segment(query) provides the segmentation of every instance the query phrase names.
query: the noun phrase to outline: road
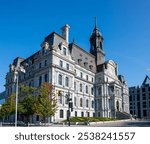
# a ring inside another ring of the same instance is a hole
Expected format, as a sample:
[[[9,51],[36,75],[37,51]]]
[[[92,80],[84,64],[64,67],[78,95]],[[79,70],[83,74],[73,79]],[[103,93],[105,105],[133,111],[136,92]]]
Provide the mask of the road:
[[[99,127],[150,127],[150,120],[130,120],[128,121],[124,121],[110,122],[106,122],[98,124],[94,124],[90,126]]]

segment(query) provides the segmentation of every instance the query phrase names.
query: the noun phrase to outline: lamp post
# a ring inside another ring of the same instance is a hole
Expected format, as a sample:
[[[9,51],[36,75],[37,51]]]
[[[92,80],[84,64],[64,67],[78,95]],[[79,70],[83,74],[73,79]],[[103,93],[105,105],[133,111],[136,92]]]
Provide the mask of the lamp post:
[[[20,68],[15,69],[16,83],[16,97],[15,102],[16,100],[15,111],[15,127],[17,127],[17,119],[18,105],[18,74],[20,70],[21,72],[25,73],[25,69],[21,68],[23,67],[18,67]]]
[[[18,71],[15,72],[16,78],[16,99],[15,112],[15,127],[17,127],[17,115],[18,101]]]

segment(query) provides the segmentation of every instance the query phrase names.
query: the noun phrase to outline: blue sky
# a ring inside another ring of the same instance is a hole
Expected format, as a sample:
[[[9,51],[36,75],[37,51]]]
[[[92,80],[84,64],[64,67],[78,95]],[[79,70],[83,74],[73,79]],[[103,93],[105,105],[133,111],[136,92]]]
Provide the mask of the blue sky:
[[[98,25],[101,32],[104,38],[104,48],[106,55],[106,60],[112,59],[118,64],[119,70],[119,74],[123,74],[129,86],[137,85],[142,83],[146,74],[150,76],[150,71],[144,70],[150,67],[150,1],[148,0],[78,0],[56,0],[41,0],[43,1],[37,0],[1,0],[0,5],[0,92],[4,90],[5,78],[6,72],[8,72],[9,64],[18,56],[26,58],[32,54],[40,49],[40,45],[41,43],[47,35],[54,31],[60,33],[60,29],[64,24],[68,23],[70,26],[70,43],[74,38],[78,45],[87,50],[89,50],[89,38],[93,29],[94,25],[94,17],[97,16],[98,20]]]

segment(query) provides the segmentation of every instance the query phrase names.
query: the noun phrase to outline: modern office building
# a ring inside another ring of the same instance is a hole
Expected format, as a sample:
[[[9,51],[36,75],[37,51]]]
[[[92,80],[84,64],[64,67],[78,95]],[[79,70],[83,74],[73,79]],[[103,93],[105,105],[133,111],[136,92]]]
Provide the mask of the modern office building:
[[[129,92],[130,108],[130,112],[133,116],[135,115],[139,118],[150,118],[150,78],[147,76],[146,76],[141,86],[137,86],[131,87],[129,88]]]
[[[88,52],[79,46],[74,42],[69,43],[69,31],[70,27],[66,24],[62,29],[62,35],[54,32],[45,37],[44,41],[42,42],[40,50],[35,53],[26,59],[18,57],[10,65],[10,69],[6,76],[6,95],[9,96],[13,92],[15,92],[16,71],[18,71],[19,85],[22,84],[36,87],[40,87],[42,82],[48,82],[53,84],[55,89],[56,95],[60,90],[62,95],[58,99],[58,109],[55,115],[51,120],[53,122],[57,122],[66,119],[67,115],[68,106],[66,97],[69,92],[73,102],[73,107],[74,109],[70,116],[89,117],[97,116],[102,117],[117,117],[117,112],[125,113],[129,113],[129,99],[128,88],[123,76],[118,75],[118,66],[113,60],[109,60],[105,61],[105,55],[103,45],[103,38],[96,24],[90,37],[90,51]],[[22,72],[21,69],[25,69],[25,73]],[[38,119],[35,115],[34,119],[35,121]]]

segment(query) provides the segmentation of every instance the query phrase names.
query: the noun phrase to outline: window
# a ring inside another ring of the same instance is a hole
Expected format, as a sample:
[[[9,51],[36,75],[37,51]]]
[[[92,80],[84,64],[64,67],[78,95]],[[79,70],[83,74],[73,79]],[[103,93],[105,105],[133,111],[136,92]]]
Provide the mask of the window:
[[[92,100],[92,108],[94,108],[94,100]]]
[[[84,112],[81,112],[81,117],[84,117]]]
[[[86,93],[88,93],[88,86],[86,86]]]
[[[48,75],[46,73],[44,77],[45,82],[48,82]]]
[[[77,106],[77,99],[78,98],[74,97],[74,106]]]
[[[65,97],[65,104],[68,104],[68,94],[66,94]]]
[[[80,107],[83,107],[83,101],[81,97],[80,100]]]
[[[63,110],[60,110],[60,118],[63,118],[64,116]]]
[[[94,78],[92,76],[92,82],[94,82]]]
[[[101,95],[101,87],[99,87],[98,90],[98,95]]]
[[[88,109],[89,103],[88,98],[86,101],[86,106]]]
[[[62,76],[63,75],[59,74],[58,79],[58,84],[61,85],[62,85]]]
[[[60,97],[60,104],[62,104],[63,99],[62,98],[62,94],[58,97]]]
[[[82,92],[82,84],[80,84],[80,92]]]
[[[69,70],[69,64],[66,64],[66,69]]]
[[[92,96],[94,92],[93,87],[92,86],[91,91]]]
[[[42,76],[40,76],[39,79],[39,86],[41,86],[42,80]]]
[[[88,75],[86,75],[86,80],[88,80]]]
[[[74,90],[76,90],[76,82],[74,82]]]
[[[40,64],[39,62],[39,68],[43,67],[42,66],[41,62]]]
[[[66,55],[66,49],[67,48],[63,47],[63,54]]]
[[[82,79],[83,75],[82,72],[80,72],[80,76]]]
[[[45,60],[44,65],[45,66],[47,66],[47,60]]]
[[[63,67],[63,61],[60,60],[59,66],[62,67]]]
[[[65,79],[65,84],[68,88],[69,84],[69,78],[67,76]]]
[[[75,111],[75,117],[77,117],[77,111]]]

